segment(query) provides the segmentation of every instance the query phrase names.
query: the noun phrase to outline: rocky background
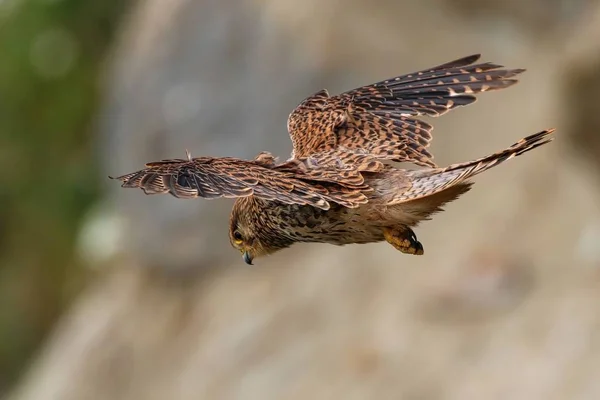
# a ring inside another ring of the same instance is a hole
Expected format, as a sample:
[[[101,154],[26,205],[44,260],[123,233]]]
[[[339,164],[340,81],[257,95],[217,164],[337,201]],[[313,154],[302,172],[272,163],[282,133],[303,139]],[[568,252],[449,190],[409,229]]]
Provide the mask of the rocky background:
[[[600,3],[596,1],[444,1],[288,0],[172,1],[146,0],[112,12],[106,34],[96,62],[102,69],[89,75],[97,85],[89,109],[81,146],[69,148],[75,156],[55,161],[67,171],[84,171],[54,190],[70,191],[95,182],[74,221],[72,239],[52,264],[69,266],[49,269],[41,246],[56,240],[57,231],[50,228],[27,250],[30,274],[15,274],[15,261],[3,264],[2,296],[12,301],[2,332],[11,350],[35,327],[35,339],[6,368],[5,391],[8,399],[507,399],[600,399],[600,154]],[[427,252],[422,258],[402,255],[386,244],[345,246],[300,245],[262,260],[249,269],[229,246],[226,223],[231,201],[185,201],[124,190],[104,177],[137,169],[146,161],[183,156],[186,148],[196,155],[228,155],[248,158],[265,149],[286,159],[291,147],[285,128],[286,116],[301,99],[324,87],[335,93],[479,52],[487,60],[527,70],[520,84],[504,91],[481,95],[479,102],[435,120],[433,150],[440,165],[462,161],[494,152],[546,127],[558,128],[554,143],[480,176],[473,190],[416,231]],[[33,186],[35,168],[20,178]]]

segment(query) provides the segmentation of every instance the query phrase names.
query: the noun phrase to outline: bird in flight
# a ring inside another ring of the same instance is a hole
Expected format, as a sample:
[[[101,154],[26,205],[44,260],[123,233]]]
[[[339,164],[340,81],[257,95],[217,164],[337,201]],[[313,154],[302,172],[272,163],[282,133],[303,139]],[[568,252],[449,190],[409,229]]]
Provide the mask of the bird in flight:
[[[429,148],[433,126],[417,117],[423,116],[438,117],[455,108],[473,103],[478,93],[506,88],[518,82],[515,78],[523,69],[508,69],[489,62],[476,64],[480,56],[473,55],[421,71],[399,76],[332,96],[324,89],[303,100],[288,116],[287,128],[293,144],[291,158],[281,163],[268,152],[262,152],[252,160],[224,157],[192,157],[188,152],[186,159],[173,159],[147,163],[144,169],[117,177],[125,188],[140,188],[147,194],[169,193],[178,198],[236,198],[229,219],[229,236],[232,246],[242,253],[243,260],[249,265],[258,257],[270,254],[299,242],[318,242],[340,245],[386,241],[402,253],[420,255],[425,253],[412,228],[470,189],[472,177],[507,160],[551,141],[554,128],[524,138],[504,150],[472,161],[440,167],[435,164]],[[390,162],[407,162],[423,168],[400,169]]]

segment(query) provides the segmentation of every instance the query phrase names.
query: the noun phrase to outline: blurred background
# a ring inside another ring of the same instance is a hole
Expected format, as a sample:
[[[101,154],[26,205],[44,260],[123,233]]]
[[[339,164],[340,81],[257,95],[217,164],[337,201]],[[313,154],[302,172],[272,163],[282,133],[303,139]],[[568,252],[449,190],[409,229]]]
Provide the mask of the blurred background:
[[[600,0],[454,0],[391,1],[343,0],[185,0],[124,2],[116,0],[2,0],[0,8],[0,396],[9,399],[519,399],[600,399]],[[285,159],[292,149],[286,130],[287,114],[305,97],[325,87],[333,94],[386,78],[434,66],[473,53],[483,53],[482,60],[528,70],[517,87],[479,96],[479,102],[435,120],[433,150],[440,165],[469,160],[505,148],[520,138],[549,127],[558,128],[555,142],[479,176],[473,190],[415,231],[426,249],[425,257],[404,256],[385,243],[353,246],[299,245],[246,267],[229,245],[227,220],[232,200],[188,201],[123,189],[105,177],[139,169],[144,162],[192,154],[250,158],[265,149]]]

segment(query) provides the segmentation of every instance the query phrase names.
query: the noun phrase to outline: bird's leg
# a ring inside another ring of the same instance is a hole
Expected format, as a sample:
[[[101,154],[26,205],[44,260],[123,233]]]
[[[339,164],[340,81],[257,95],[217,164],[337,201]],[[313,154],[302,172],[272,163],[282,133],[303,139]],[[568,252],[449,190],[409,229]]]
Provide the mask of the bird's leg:
[[[416,236],[412,229],[406,226],[401,226],[397,227],[387,227],[383,229],[385,240],[398,250],[405,254],[422,255],[424,254],[423,245],[418,241]]]

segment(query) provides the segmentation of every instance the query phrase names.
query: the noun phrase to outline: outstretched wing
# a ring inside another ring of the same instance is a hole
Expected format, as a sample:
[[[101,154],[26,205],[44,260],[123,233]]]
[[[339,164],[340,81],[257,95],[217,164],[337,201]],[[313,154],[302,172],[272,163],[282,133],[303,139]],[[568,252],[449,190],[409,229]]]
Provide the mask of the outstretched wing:
[[[525,70],[521,69],[506,70],[500,65],[489,63],[474,64],[481,55],[473,55],[422,71],[400,76],[356,89],[331,97],[326,90],[322,90],[307,98],[288,117],[288,130],[293,143],[292,158],[308,157],[315,153],[340,149],[394,161],[414,163],[418,165],[435,167],[432,154],[428,150],[431,139],[432,126],[413,117],[424,115],[437,117],[456,107],[474,103],[476,93],[505,88],[518,82],[513,77]]]
[[[309,205],[323,209],[329,209],[331,201],[349,208],[354,208],[368,201],[365,193],[371,190],[365,183],[361,172],[376,168],[373,164],[365,163],[363,168],[355,168],[344,170],[338,170],[322,168],[306,169],[303,165],[292,162],[276,165],[269,154],[261,153],[255,160],[251,161],[234,158],[216,158],[206,157],[166,160],[148,163],[145,169],[114,178],[122,181],[122,188],[140,188],[147,194],[169,193],[177,198],[195,198],[200,197],[209,199],[222,197],[233,198],[253,195],[259,198],[290,204]]]

